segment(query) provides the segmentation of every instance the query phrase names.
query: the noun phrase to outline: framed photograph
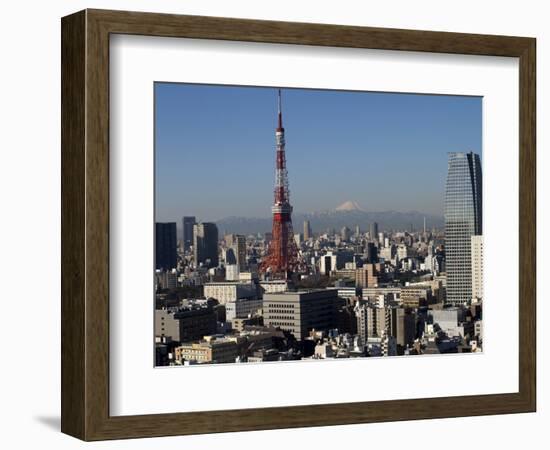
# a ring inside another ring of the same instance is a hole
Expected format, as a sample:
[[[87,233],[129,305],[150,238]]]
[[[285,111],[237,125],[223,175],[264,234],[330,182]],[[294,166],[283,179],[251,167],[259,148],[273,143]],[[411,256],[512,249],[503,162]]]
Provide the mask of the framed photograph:
[[[536,410],[536,224],[535,38],[530,38],[97,10],[87,10],[62,18],[62,431],[84,441],[528,412]]]

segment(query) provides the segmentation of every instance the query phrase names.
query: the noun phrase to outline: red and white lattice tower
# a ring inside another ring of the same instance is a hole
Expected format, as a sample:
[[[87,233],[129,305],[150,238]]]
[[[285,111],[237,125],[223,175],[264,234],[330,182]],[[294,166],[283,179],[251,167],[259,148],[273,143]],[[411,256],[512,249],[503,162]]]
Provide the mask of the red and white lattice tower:
[[[270,274],[271,278],[287,278],[300,267],[297,247],[294,237],[291,218],[292,208],[289,201],[289,187],[285,153],[285,132],[282,121],[281,100],[281,92],[279,88],[278,93],[278,126],[276,130],[276,168],[274,198],[274,203],[272,207],[273,220],[272,233],[272,240],[269,245],[268,252],[261,264],[260,268],[262,272]]]

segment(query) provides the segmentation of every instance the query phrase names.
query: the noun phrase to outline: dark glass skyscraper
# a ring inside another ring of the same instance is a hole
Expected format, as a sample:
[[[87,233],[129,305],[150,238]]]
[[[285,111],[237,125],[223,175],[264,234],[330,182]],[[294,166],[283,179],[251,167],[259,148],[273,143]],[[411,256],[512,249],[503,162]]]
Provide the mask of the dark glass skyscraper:
[[[447,285],[446,289],[447,297],[446,304],[459,305],[471,301],[472,297],[471,235],[482,235],[482,178],[481,163],[479,155],[472,153],[453,152],[448,154],[448,171],[445,198],[445,242]]]
[[[183,230],[183,242],[184,250],[188,250],[193,244],[193,229],[196,222],[196,216],[184,216],[182,220]]]
[[[378,241],[379,236],[377,235],[379,234],[378,227],[378,223],[376,222],[372,222],[370,225],[369,233],[370,237],[371,240]]]
[[[210,267],[217,267],[219,262],[218,253],[218,230],[215,223],[204,222],[204,223],[195,224],[194,229],[194,240],[193,247],[195,263],[198,267],[201,263]]]
[[[176,226],[176,222],[166,223],[158,223],[157,221],[155,228],[155,265],[157,270],[158,269],[170,270],[177,267],[177,247]]]

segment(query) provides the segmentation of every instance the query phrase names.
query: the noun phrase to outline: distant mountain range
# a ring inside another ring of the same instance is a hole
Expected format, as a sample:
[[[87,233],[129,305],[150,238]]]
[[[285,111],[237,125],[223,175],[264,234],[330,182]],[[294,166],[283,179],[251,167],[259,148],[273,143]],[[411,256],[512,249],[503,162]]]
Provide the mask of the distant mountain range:
[[[303,232],[303,222],[309,219],[313,233],[323,233],[332,228],[339,230],[346,225],[353,231],[358,224],[363,232],[368,231],[370,223],[377,222],[380,230],[410,230],[411,226],[416,230],[422,230],[425,217],[427,229],[440,228],[444,226],[444,217],[415,211],[400,212],[396,211],[365,211],[356,202],[349,200],[332,210],[309,213],[293,213],[292,218],[295,233]],[[245,234],[265,233],[272,230],[272,217],[258,218],[232,217],[224,218],[216,221],[220,234],[234,233]]]

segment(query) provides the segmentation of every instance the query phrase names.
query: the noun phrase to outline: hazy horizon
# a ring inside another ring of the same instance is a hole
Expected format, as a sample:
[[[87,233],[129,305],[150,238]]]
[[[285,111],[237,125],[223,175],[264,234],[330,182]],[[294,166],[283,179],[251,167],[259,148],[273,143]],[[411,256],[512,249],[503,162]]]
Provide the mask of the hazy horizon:
[[[346,201],[355,201],[364,212],[411,211],[442,217],[448,151],[472,151],[481,155],[482,99],[478,97],[289,89],[282,89],[283,115],[291,202],[297,215],[333,210]],[[199,221],[216,221],[231,217],[270,218],[273,199],[276,113],[276,88],[267,88],[155,83],[155,212],[157,221],[179,223],[183,215],[196,216]]]

